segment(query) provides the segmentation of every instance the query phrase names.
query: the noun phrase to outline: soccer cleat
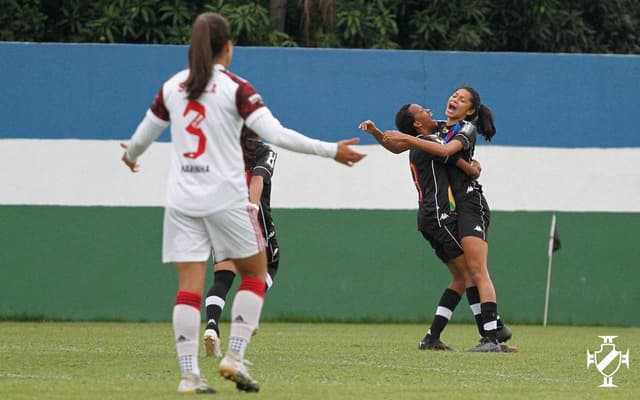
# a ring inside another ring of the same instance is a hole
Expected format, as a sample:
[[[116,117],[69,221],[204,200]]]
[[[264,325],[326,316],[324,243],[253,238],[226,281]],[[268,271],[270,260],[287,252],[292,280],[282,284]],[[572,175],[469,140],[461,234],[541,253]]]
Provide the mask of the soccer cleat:
[[[482,337],[480,340],[479,344],[472,348],[467,351],[471,352],[501,352],[501,348],[499,344],[490,340],[486,338]]]
[[[499,346],[500,346],[500,350],[501,352],[510,353],[515,353],[519,351],[517,347],[506,345],[508,344],[500,343]]]
[[[446,345],[439,339],[432,339],[430,335],[426,335],[424,339],[419,342],[418,348],[421,350],[449,351],[453,351],[453,349]]]
[[[248,361],[240,359],[233,355],[234,354],[227,353],[219,365],[219,372],[221,376],[236,383],[236,389],[247,392],[259,392],[259,383],[250,376],[247,367]]]
[[[206,356],[222,357],[221,346],[221,341],[217,333],[214,329],[206,329],[204,333],[204,340],[205,350]]]
[[[501,343],[507,342],[512,336],[512,332],[510,328],[505,325],[504,324],[501,328],[497,329],[496,334],[498,342]]]
[[[217,393],[215,389],[207,385],[206,381],[199,375],[192,373],[182,373],[180,382],[177,391],[178,393],[187,394],[212,394]]]

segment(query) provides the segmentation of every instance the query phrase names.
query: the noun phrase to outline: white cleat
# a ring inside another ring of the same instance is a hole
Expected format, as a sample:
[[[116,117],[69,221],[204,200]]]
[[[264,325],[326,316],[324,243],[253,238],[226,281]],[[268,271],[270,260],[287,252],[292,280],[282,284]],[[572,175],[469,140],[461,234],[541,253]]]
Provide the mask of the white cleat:
[[[215,330],[211,329],[206,329],[204,333],[204,338],[205,352],[207,357],[213,356],[218,357],[222,357],[221,346],[221,341],[218,335]]]
[[[227,353],[219,365],[219,372],[221,376],[236,383],[236,389],[247,392],[258,392],[260,387],[258,382],[251,377],[247,368],[248,361],[240,359],[231,354]]]
[[[177,392],[183,394],[212,394],[217,393],[215,389],[207,385],[206,381],[199,375],[192,373],[183,373],[178,387]]]

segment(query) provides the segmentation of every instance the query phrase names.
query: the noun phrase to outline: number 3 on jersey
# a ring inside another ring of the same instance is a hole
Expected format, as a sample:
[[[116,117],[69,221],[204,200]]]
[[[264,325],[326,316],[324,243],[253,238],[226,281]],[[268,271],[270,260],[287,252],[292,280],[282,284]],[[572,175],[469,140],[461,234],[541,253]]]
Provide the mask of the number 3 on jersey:
[[[182,156],[192,159],[196,159],[204,153],[206,142],[206,137],[204,133],[200,128],[200,124],[205,117],[205,109],[203,105],[195,101],[189,101],[184,111],[183,116],[186,116],[190,111],[194,111],[196,115],[189,125],[185,128],[188,133],[198,137],[198,144],[196,152],[185,152]]]

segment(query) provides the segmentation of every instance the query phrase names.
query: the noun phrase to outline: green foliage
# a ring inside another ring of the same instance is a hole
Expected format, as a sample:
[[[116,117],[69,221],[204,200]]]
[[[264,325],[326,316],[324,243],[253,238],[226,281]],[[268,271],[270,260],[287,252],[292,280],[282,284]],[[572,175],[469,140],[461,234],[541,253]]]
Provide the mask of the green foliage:
[[[485,44],[493,35],[485,16],[488,12],[491,1],[487,0],[434,0],[413,15],[409,18],[410,38],[410,48],[446,50],[485,50]]]
[[[106,0],[0,0],[0,41],[25,41],[187,44],[193,19],[203,11],[219,12],[230,20],[236,44],[251,46],[309,46],[314,47],[494,51],[508,51],[640,54],[640,0],[610,0],[603,2],[588,0],[565,1],[555,0],[288,0],[284,31],[274,29],[269,13],[269,2],[262,0]]]
[[[41,0],[16,1],[12,0],[0,0],[0,40],[3,41],[41,41],[44,37],[46,22],[48,18],[41,10]]]
[[[395,16],[386,1],[378,0],[374,2],[362,0],[341,2],[337,16],[337,27],[343,40],[344,47],[355,48],[399,48],[399,45],[393,40],[398,33],[398,29]]]

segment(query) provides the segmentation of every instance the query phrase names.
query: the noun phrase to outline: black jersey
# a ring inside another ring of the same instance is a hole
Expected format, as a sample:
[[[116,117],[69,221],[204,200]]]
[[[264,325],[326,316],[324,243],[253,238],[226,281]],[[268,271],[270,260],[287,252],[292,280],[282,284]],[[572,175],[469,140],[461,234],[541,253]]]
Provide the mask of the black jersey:
[[[436,131],[439,136],[446,143],[452,140],[457,140],[461,142],[463,146],[460,157],[470,163],[474,154],[477,135],[477,131],[475,125],[467,121],[461,121],[452,126],[447,126],[445,121],[438,121]],[[464,201],[465,196],[470,195],[475,191],[482,192],[481,185],[452,163],[450,162],[447,167],[449,182],[455,198],[458,204]]]
[[[475,236],[487,241],[490,218],[490,210],[487,202],[483,194],[481,185],[475,180],[471,178],[453,164],[447,163],[447,169],[450,185],[453,192],[457,214],[458,237]],[[477,135],[476,126],[466,121],[462,121],[449,128],[443,121],[438,123],[438,134],[444,141],[457,140],[462,143],[463,149],[459,154],[467,163],[471,161],[474,153]]]
[[[260,199],[260,208],[258,217],[263,233],[268,245],[268,262],[271,263],[277,261],[279,254],[277,243],[275,228],[271,215],[270,199],[271,193],[271,180],[274,170],[277,153],[269,146],[262,141],[258,141],[255,151],[255,158],[247,160],[247,182],[250,182],[252,176],[261,176],[263,179],[263,188],[262,195]]]
[[[447,168],[444,164],[447,160],[431,154],[419,149],[413,148],[410,151],[410,166],[412,175],[418,194],[419,207],[418,214],[418,229],[422,231],[428,230],[436,226],[440,226],[444,221],[455,217],[455,212],[449,198],[449,182]],[[419,139],[442,143],[445,143],[441,138],[436,135],[418,135]]]

